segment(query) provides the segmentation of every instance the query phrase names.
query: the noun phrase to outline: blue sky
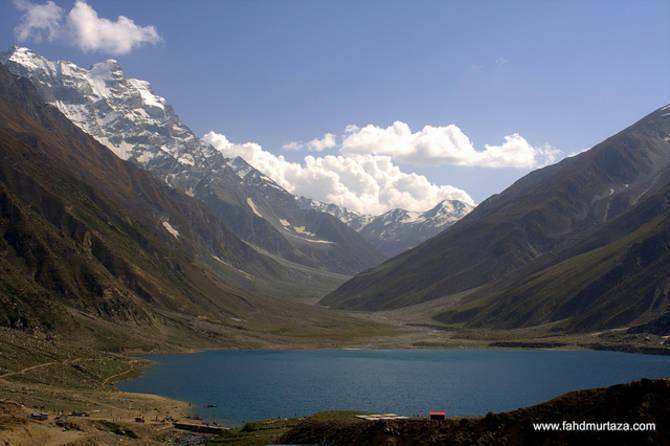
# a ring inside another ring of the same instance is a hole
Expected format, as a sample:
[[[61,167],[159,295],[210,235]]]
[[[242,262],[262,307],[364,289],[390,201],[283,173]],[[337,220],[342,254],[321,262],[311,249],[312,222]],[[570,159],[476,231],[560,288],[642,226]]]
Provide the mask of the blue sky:
[[[507,2],[387,1],[142,1],[88,1],[101,17],[127,16],[139,25],[154,25],[162,42],[142,46],[127,54],[111,55],[103,50],[85,52],[60,38],[50,42],[22,42],[51,59],[67,58],[83,66],[112,56],[120,61],[127,74],[150,81],[156,92],[168,99],[186,123],[200,135],[214,129],[234,141],[254,141],[292,161],[300,161],[307,152],[281,150],[281,146],[292,141],[313,139],[329,132],[339,136],[347,125],[387,127],[400,120],[416,132],[426,125],[439,126],[456,125],[480,151],[486,144],[501,145],[505,136],[517,133],[533,146],[549,145],[566,153],[583,150],[670,101],[670,2],[666,1],[511,1]],[[463,188],[478,202],[530,171],[530,167],[497,168],[410,161],[399,156],[396,161],[404,171],[426,175],[431,182]],[[0,5],[1,46],[6,48],[17,41],[14,30],[22,14],[7,0]],[[55,0],[67,12],[74,2]]]

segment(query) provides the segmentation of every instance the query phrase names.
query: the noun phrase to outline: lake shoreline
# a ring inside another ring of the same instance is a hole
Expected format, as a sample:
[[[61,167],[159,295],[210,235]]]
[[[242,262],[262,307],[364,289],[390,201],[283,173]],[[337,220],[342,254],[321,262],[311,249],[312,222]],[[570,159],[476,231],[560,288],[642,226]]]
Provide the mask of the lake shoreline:
[[[586,344],[533,341],[490,341],[475,345],[469,344],[457,344],[446,346],[418,346],[389,348],[385,346],[345,347],[320,346],[316,345],[302,346],[290,346],[278,345],[258,348],[246,347],[196,348],[197,349],[163,351],[155,353],[149,352],[129,352],[125,354],[130,358],[142,359],[143,362],[134,376],[126,377],[110,383],[119,391],[118,384],[125,381],[135,379],[143,374],[144,370],[158,365],[155,361],[146,357],[157,355],[188,355],[206,352],[229,351],[275,351],[279,352],[286,351],[316,351],[331,350],[354,351],[415,350],[456,350],[468,348],[472,349],[489,350],[536,350],[559,351],[581,351],[585,350],[598,351],[607,351],[623,353],[666,356],[670,355],[670,348],[655,348],[626,344],[619,345],[594,343]],[[164,398],[191,406],[192,402],[167,397],[156,394],[138,392],[140,394],[153,395],[157,397]],[[196,415],[191,410],[190,415]],[[126,392],[132,394],[136,392]]]
[[[270,411],[264,408],[273,407],[272,398],[282,399],[275,395],[268,399],[267,395],[271,395],[283,387],[291,388],[293,382],[312,382],[299,375],[295,376],[288,372],[291,380],[284,384],[276,383],[274,387],[265,389],[259,398],[264,401],[262,409],[254,409],[254,398],[242,393],[236,397],[235,392],[244,392],[236,389],[244,387],[244,382],[239,386],[230,383],[231,388],[225,391],[217,390],[217,380],[226,381],[230,378],[218,369],[211,369],[218,379],[212,382],[212,387],[207,386],[206,396],[185,395],[184,391],[176,392],[158,391],[149,384],[142,384],[142,381],[150,383],[157,375],[154,369],[148,377],[146,371],[160,365],[160,358],[153,358],[153,356],[167,356],[166,360],[171,364],[178,363],[194,363],[186,368],[203,369],[204,365],[199,366],[199,360],[210,367],[213,361],[220,357],[217,353],[231,353],[231,355],[221,357],[221,361],[237,364],[238,358],[265,356],[271,354],[270,358],[277,361],[283,360],[281,354],[287,354],[293,366],[299,369],[312,366],[299,366],[294,363],[295,357],[299,360],[305,356],[325,357],[328,359],[332,356],[339,358],[338,361],[345,361],[349,358],[359,358],[393,357],[397,356],[414,358],[422,361],[433,356],[442,357],[442,353],[463,357],[474,355],[479,357],[488,358],[490,353],[497,357],[501,357],[499,353],[511,353],[509,362],[515,357],[534,357],[535,353],[539,353],[543,359],[539,361],[532,360],[529,364],[554,360],[552,356],[546,356],[546,353],[555,352],[568,358],[589,358],[581,355],[575,356],[570,353],[610,353],[632,355],[651,358],[658,355],[651,355],[626,351],[587,349],[580,346],[559,346],[555,348],[548,348],[536,345],[528,346],[528,345],[512,347],[504,345],[484,346],[477,348],[461,348],[463,347],[397,349],[379,348],[360,348],[352,349],[347,347],[334,349],[328,348],[290,350],[282,349],[207,349],[206,351],[169,354],[146,355],[142,359],[146,361],[142,376],[133,380],[123,380],[116,383],[116,388],[129,393],[136,392],[155,394],[165,398],[173,399],[191,404],[191,413],[212,421],[223,422],[228,426],[235,426],[254,420],[281,417],[294,416],[293,409],[282,411],[279,407]],[[648,378],[661,378],[670,377],[670,372],[665,369],[651,373],[645,372],[642,365],[634,366],[632,374],[622,375],[618,378],[565,378],[555,391],[547,390],[538,397],[533,397],[530,401],[539,401],[543,398],[574,390],[605,386],[628,382],[635,379]],[[392,412],[400,410],[400,414],[412,414],[421,412],[422,408],[401,410],[389,403],[383,403],[384,405],[360,407],[355,404],[348,404],[345,399],[344,405],[340,403],[329,403],[307,410],[301,409],[297,411],[305,416],[316,411],[352,407],[365,410],[381,410],[385,412]],[[478,409],[465,409],[465,412],[458,412],[464,416],[476,416],[490,411],[497,412],[501,410],[508,410],[514,407],[525,407],[526,403],[520,398],[516,404],[513,399],[508,401],[505,397],[497,396],[487,396],[487,398],[503,398],[504,406],[500,402],[490,405],[485,405]],[[230,415],[231,408],[226,406],[226,401],[236,401],[235,407],[239,407],[241,401],[246,401],[253,413],[259,412],[257,416],[241,417],[237,419]],[[203,378],[195,375],[178,375],[177,382],[202,382]],[[303,391],[295,389],[282,397],[286,399],[302,399],[307,393]],[[477,388],[481,395],[489,395],[489,392],[478,388],[474,379],[471,387]],[[440,394],[439,388],[434,387],[435,380],[427,380],[433,384],[428,385],[436,394]],[[250,370],[261,370],[270,366],[259,364],[253,366]],[[337,382],[337,376],[325,378],[330,385]],[[415,400],[423,401],[420,392],[412,392]],[[211,410],[202,406],[210,403],[219,407]],[[180,373],[178,368],[172,370],[168,367],[169,375]],[[402,400],[400,406],[415,404],[408,400]],[[631,364],[631,360],[616,357],[618,361]],[[513,369],[508,375],[514,375],[518,374],[518,369]],[[592,370],[591,375],[599,375],[598,368]],[[191,356],[199,353],[206,355],[199,358]],[[218,392],[224,392],[226,397],[218,397]],[[271,362],[271,367],[277,367],[277,362]],[[608,358],[597,356],[598,360]],[[363,365],[361,370],[365,371],[367,367]],[[526,368],[534,370],[535,366],[531,366]],[[419,385],[415,390],[424,388]],[[309,385],[320,385],[315,382]],[[591,366],[585,368],[591,371]],[[264,388],[259,383],[259,389]],[[242,372],[243,375],[245,368],[241,368]],[[328,371],[328,366],[323,369]],[[528,373],[526,369],[522,373]],[[491,380],[496,382],[498,378]],[[426,400],[430,400],[427,395]],[[465,376],[469,376],[466,372]]]

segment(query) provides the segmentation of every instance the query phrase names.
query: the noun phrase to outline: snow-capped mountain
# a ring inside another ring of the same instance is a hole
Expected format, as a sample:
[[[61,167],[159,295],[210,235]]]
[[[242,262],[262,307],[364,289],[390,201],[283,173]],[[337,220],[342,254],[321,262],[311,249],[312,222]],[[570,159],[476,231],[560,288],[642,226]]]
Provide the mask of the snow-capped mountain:
[[[74,123],[109,148],[122,159],[129,160],[148,168],[156,164],[175,160],[186,166],[200,164],[215,155],[215,149],[201,141],[179,118],[164,98],[154,94],[149,83],[142,80],[126,78],[118,62],[112,59],[95,64],[88,70],[67,61],[50,61],[27,48],[16,47],[11,51],[1,55],[0,60],[14,73],[31,79],[44,99],[56,107]]]
[[[392,256],[411,248],[434,236],[469,213],[475,207],[470,204],[457,200],[444,200],[428,211],[422,212],[414,212],[402,209],[393,209],[379,216],[362,215],[343,207],[306,198],[301,196],[298,200],[301,207],[315,209],[332,215],[359,232],[370,243],[387,256]]]
[[[359,231],[375,218],[374,216],[368,215],[363,215],[355,212],[347,208],[331,203],[327,203],[305,197],[299,197],[297,200],[300,207],[304,209],[312,209],[330,214],[357,231]]]
[[[294,196],[240,158],[230,159],[196,136],[180,119],[166,100],[154,92],[149,83],[143,80],[127,78],[119,64],[111,59],[85,69],[67,61],[51,61],[26,48],[14,47],[10,52],[0,54],[0,61],[16,74],[30,79],[46,101],[56,107],[75,124],[112,150],[116,155],[148,170],[167,184],[201,200],[226,223],[235,234],[258,249],[302,265],[339,273],[350,274],[372,266],[382,260],[382,256],[354,230],[328,214],[299,206]]]
[[[76,125],[94,137],[121,158],[132,162],[150,171],[167,184],[203,201],[226,222],[236,235],[256,247],[295,263],[342,273],[354,273],[382,261],[382,254],[390,256],[412,247],[435,234],[470,210],[468,204],[457,202],[445,202],[422,214],[396,209],[379,216],[362,215],[337,205],[292,195],[271,179],[240,158],[230,159],[202,140],[182,121],[166,99],[156,94],[147,81],[126,77],[119,63],[112,59],[97,63],[87,69],[67,61],[51,61],[27,48],[15,47],[10,52],[0,54],[0,61],[16,74],[31,79],[44,99],[56,107]]]
[[[374,218],[359,231],[361,235],[383,253],[388,256],[392,256],[411,248],[436,235],[469,213],[475,207],[470,204],[457,200],[444,200],[428,211],[422,212],[413,212],[402,209],[394,209]]]

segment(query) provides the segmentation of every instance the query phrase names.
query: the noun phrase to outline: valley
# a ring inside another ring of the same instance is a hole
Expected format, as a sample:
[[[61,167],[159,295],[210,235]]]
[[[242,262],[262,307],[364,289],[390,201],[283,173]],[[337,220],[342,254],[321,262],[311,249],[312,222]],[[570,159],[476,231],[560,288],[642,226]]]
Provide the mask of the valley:
[[[561,353],[670,355],[670,106],[661,107],[588,150],[532,171],[482,202],[441,198],[422,211],[394,208],[368,214],[293,193],[241,156],[226,157],[225,146],[233,144],[221,135],[197,136],[147,81],[128,77],[114,58],[85,68],[65,60],[51,60],[18,45],[0,56],[0,306],[0,441],[52,444],[122,443],[155,444],[260,444],[268,440],[384,443],[390,428],[397,443],[421,437],[422,444],[438,444],[447,437],[459,438],[453,444],[468,444],[474,432],[492,441],[533,437],[517,425],[541,414],[593,407],[601,409],[609,399],[631,401],[631,413],[638,415],[648,391],[668,392],[661,373],[654,380],[572,394],[523,410],[500,406],[496,415],[478,413],[428,426],[429,440],[418,434],[427,420],[369,424],[344,411],[297,418],[282,412],[283,420],[253,423],[213,439],[176,430],[174,418],[200,424],[188,402],[157,395],[119,391],[114,384],[154,369],[144,355],[211,351],[330,355],[369,354],[427,355],[426,363],[440,362],[432,356],[462,352],[474,355]],[[30,413],[45,411],[50,421],[30,420]],[[250,367],[249,376],[271,364]],[[654,404],[654,420],[665,409]],[[627,361],[616,356],[613,369]],[[342,377],[357,367],[343,367]],[[330,408],[315,405],[310,413]],[[322,374],[338,367],[335,360]],[[398,360],[397,371],[409,363]],[[643,377],[625,374],[626,381]]]

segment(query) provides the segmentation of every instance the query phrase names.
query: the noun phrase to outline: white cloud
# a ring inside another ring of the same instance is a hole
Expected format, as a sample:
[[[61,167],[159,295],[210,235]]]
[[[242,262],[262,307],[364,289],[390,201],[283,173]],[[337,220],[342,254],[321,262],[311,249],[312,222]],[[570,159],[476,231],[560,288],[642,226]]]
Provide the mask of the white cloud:
[[[15,32],[17,39],[21,41],[32,40],[39,42],[46,39],[50,41],[56,38],[60,30],[60,25],[62,18],[62,9],[52,1],[48,1],[44,4],[35,4],[27,0],[14,0],[13,3],[16,8],[23,13],[20,23],[15,28]]]
[[[321,138],[315,138],[307,142],[298,141],[294,141],[286,144],[282,146],[283,149],[288,150],[295,150],[304,149],[308,151],[313,151],[320,152],[337,146],[336,137],[333,133],[327,133]]]
[[[236,144],[229,141],[224,135],[214,132],[209,132],[202,138],[228,157],[240,156],[255,167],[292,193],[347,207],[358,212],[369,214],[377,214],[396,207],[418,211],[422,211],[432,207],[438,202],[445,199],[458,199],[473,204],[471,197],[464,191],[453,186],[432,184],[425,176],[403,172],[389,156],[362,154],[329,155],[317,157],[310,155],[306,156],[302,163],[290,162],[280,155],[276,155],[263,149],[259,144],[253,143]]]
[[[75,44],[84,51],[101,51],[116,54],[127,54],[135,48],[144,44],[154,44],[159,42],[161,38],[153,26],[137,26],[133,20],[123,16],[119,16],[116,21],[100,18],[95,10],[84,1],[78,0],[68,15],[67,24]]]
[[[154,26],[139,26],[130,18],[120,15],[115,21],[99,17],[97,12],[83,0],[77,0],[63,21],[63,10],[51,0],[43,4],[35,4],[25,0],[15,0],[14,4],[18,10],[23,11],[23,16],[15,31],[18,39],[23,41],[28,40],[38,41],[46,38],[53,41],[57,37],[72,45],[76,46],[85,52],[96,51],[117,54],[125,54],[142,45],[159,43],[161,39]]]
[[[564,154],[549,145],[533,146],[518,134],[507,135],[501,145],[486,145],[478,151],[467,136],[455,125],[438,127],[428,125],[414,133],[406,123],[398,121],[385,128],[372,125],[361,127],[350,125],[345,128],[339,147],[335,135],[330,133],[307,142],[294,142],[284,145],[283,149],[294,150],[301,149],[320,152],[326,148],[338,148],[338,155],[307,155],[302,162],[291,162],[262,148],[259,144],[251,142],[240,144],[231,143],[224,135],[213,132],[206,134],[203,139],[230,158],[238,155],[292,193],[344,206],[362,213],[377,214],[397,207],[420,212],[430,208],[443,199],[459,199],[473,204],[471,197],[464,191],[453,186],[432,184],[425,176],[403,171],[397,163],[432,165],[446,164],[492,168],[510,168],[531,169],[556,162]]]
[[[347,126],[341,147],[344,153],[387,155],[400,162],[421,165],[434,164],[448,164],[462,166],[473,166],[495,168],[511,167],[516,168],[534,168],[554,162],[558,154],[557,150],[549,146],[535,147],[518,134],[506,135],[501,145],[485,145],[483,150],[476,150],[469,138],[456,125],[440,126],[436,127],[428,125],[419,131],[413,133],[408,124],[397,120],[390,127],[382,128],[371,124],[361,128],[354,125]]]

